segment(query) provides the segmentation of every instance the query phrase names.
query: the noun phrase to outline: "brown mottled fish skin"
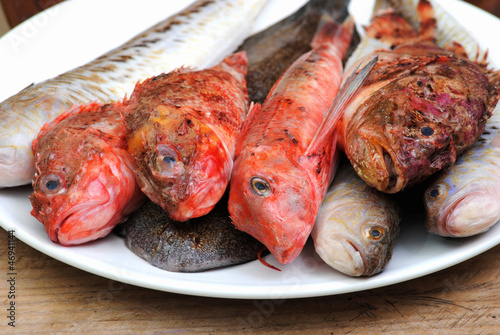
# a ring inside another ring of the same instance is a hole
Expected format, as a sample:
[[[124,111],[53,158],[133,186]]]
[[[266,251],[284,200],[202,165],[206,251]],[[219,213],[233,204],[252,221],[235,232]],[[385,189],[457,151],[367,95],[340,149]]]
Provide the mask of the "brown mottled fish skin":
[[[389,42],[394,48],[385,50],[379,50],[366,57],[378,55],[379,61],[350,105],[346,109],[342,120],[338,123],[339,142],[360,177],[370,185],[383,192],[394,193],[421,182],[434,173],[452,165],[460,154],[474,143],[480,135],[498,100],[500,78],[498,74],[486,69],[486,64],[469,60],[460,45],[454,45],[447,50],[435,45],[434,40],[436,23],[433,10],[429,2],[421,0],[417,9],[422,20],[420,32],[408,33],[412,28],[396,12],[388,10],[379,15],[375,16],[367,30],[368,36]],[[345,75],[368,59],[362,58],[345,71]]]
[[[271,88],[285,70],[298,58],[305,53],[311,50],[310,44],[323,14],[328,14],[335,22],[341,22],[347,17],[349,0],[311,0],[297,11],[284,19],[263,31],[246,39],[239,49],[247,52],[248,60],[248,69],[247,80],[249,99],[254,102],[263,103]]]
[[[125,224],[126,244],[133,252],[154,266],[172,272],[197,272],[232,265],[240,264],[257,259],[259,252],[264,245],[249,235],[235,228],[227,210],[227,199],[223,199],[210,213],[202,217],[190,220],[182,223],[172,220],[162,208],[150,201],[134,213]]]

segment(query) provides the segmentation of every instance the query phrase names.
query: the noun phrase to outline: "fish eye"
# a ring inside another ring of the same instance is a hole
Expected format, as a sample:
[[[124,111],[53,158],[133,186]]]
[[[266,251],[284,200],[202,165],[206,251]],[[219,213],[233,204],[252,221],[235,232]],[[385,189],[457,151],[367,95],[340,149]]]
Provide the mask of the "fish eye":
[[[379,228],[375,228],[371,229],[369,233],[370,233],[370,237],[375,240],[379,240],[382,237],[383,233]]]
[[[425,126],[421,128],[421,134],[424,136],[430,136],[434,134],[434,129],[428,126]]]
[[[176,161],[176,159],[174,157],[170,156],[164,156],[162,160],[164,161],[162,162],[169,163],[175,163]]]
[[[61,193],[65,190],[65,186],[64,181],[58,174],[51,173],[42,177],[39,182],[39,187],[42,192],[48,195],[53,195]]]
[[[191,237],[192,241],[196,247],[201,243],[201,240],[199,236],[197,235],[192,235]]]
[[[385,230],[381,227],[377,226],[378,227],[372,227],[366,230],[366,236],[370,241],[374,242],[382,240],[385,234]]]
[[[177,150],[173,147],[169,145],[163,144],[158,144],[156,150],[157,162],[157,166],[162,176],[174,177],[184,172],[184,165],[180,159]]]
[[[430,200],[438,200],[446,196],[447,192],[447,188],[445,185],[441,184],[437,184],[428,190],[427,194]]]
[[[250,181],[251,186],[254,193],[260,196],[266,197],[270,195],[271,193],[271,188],[268,181],[266,179],[259,177],[252,177]]]

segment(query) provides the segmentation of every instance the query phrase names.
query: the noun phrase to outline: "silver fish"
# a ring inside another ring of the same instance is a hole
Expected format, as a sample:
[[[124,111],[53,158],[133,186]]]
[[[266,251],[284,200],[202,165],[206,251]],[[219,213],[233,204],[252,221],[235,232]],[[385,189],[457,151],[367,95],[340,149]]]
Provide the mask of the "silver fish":
[[[119,47],[88,63],[51,79],[32,85],[4,101],[0,105],[0,127],[2,131],[0,138],[0,187],[8,187],[30,183],[34,173],[34,164],[31,143],[45,122],[49,122],[73,105],[97,101],[104,103],[120,100],[132,91],[136,83],[140,80],[184,66],[203,68],[215,65],[237,48],[250,33],[252,24],[268,0],[198,0],[187,8],[150,28]]]
[[[340,166],[332,183],[329,188],[320,208],[311,234],[317,254],[331,267],[350,276],[370,276],[382,271],[390,259],[399,234],[402,218],[402,211],[398,203],[389,195],[381,192],[367,185],[355,172],[348,162],[343,162]]]
[[[137,255],[156,267],[173,272],[197,272],[220,267],[238,264],[257,259],[263,246],[260,242],[249,235],[234,228],[227,209],[227,197],[218,203],[212,211],[205,216],[193,219],[183,223],[172,220],[161,207],[149,201],[133,214],[124,225],[126,246]]]
[[[485,130],[479,140],[459,158],[456,163],[446,170],[442,171],[428,187],[424,195],[424,203],[426,210],[426,225],[429,232],[442,236],[451,237],[463,237],[472,236],[486,231],[500,220],[500,111],[498,107],[488,121]]]

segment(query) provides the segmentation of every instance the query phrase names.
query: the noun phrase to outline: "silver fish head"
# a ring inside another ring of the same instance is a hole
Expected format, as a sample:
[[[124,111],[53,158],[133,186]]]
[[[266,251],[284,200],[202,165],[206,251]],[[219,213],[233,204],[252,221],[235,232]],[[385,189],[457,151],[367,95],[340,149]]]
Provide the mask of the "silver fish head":
[[[311,236],[314,242],[316,252],[328,265],[341,272],[351,276],[370,276],[382,271],[392,256],[392,252],[399,234],[402,217],[402,210],[398,203],[389,195],[376,190],[366,184],[355,172],[349,164],[344,162],[339,168],[319,210]]]
[[[389,208],[386,204],[367,202],[363,203],[364,209],[359,209],[359,201],[343,201],[343,205],[334,211],[329,212],[322,208],[318,216],[313,233],[316,251],[325,262],[341,272],[351,276],[368,276],[376,274],[382,271],[392,256],[392,252],[400,230],[400,213]],[[318,220],[324,221],[319,224]]]
[[[465,237],[475,235],[486,231],[500,219],[500,184],[498,172],[490,169],[485,164],[472,170],[461,171],[453,166],[449,169],[444,171],[425,191],[424,200],[426,211],[426,224],[428,231],[441,236],[450,237]]]

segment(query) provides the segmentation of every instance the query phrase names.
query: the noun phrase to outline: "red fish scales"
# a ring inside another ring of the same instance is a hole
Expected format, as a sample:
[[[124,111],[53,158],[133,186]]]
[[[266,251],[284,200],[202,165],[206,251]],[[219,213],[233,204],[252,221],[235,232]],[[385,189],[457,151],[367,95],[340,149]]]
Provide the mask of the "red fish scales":
[[[308,156],[304,154],[311,143],[328,111],[340,87],[342,68],[342,58],[350,42],[351,34],[351,27],[339,26],[329,21],[316,36],[312,51],[303,55],[287,70],[273,87],[262,107],[255,105],[243,127],[242,134],[238,145],[230,192],[229,210],[236,227],[250,234],[261,241],[281,263],[289,263],[299,255],[310,233],[320,203],[332,174],[335,151],[334,141],[328,141],[317,151]]]
[[[33,151],[35,155],[36,171],[33,181],[33,193],[30,197],[33,208],[31,214],[42,222],[51,240],[66,245],[80,244],[106,236],[118,224],[124,221],[128,215],[142,204],[144,197],[137,184],[132,170],[133,166],[132,158],[126,149],[126,131],[120,115],[121,102],[115,104],[103,105],[96,103],[73,107],[49,124],[45,125],[33,143]]]
[[[157,76],[137,85],[124,110],[123,116],[127,126],[129,151],[133,154],[137,166],[136,173],[143,191],[154,202],[168,212],[171,218],[182,221],[207,214],[221,198],[228,184],[233,163],[235,144],[248,109],[248,97],[245,78],[247,67],[247,60],[244,51],[228,57],[220,64],[212,68],[198,71],[182,68],[173,72]]]

